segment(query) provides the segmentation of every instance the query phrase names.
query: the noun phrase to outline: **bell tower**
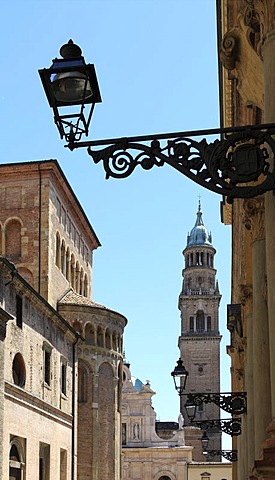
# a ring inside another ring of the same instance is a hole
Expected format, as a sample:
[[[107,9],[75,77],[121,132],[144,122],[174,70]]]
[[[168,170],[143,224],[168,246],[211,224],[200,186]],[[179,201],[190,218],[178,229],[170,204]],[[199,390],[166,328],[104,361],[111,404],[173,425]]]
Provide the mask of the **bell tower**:
[[[180,356],[189,374],[186,387],[186,393],[203,392],[207,393],[220,392],[220,346],[221,336],[219,332],[219,307],[221,296],[216,278],[216,270],[214,266],[214,259],[216,251],[212,244],[212,236],[205,226],[203,221],[200,201],[199,200],[196,222],[187,238],[187,244],[183,252],[184,262],[182,290],[179,297],[179,309],[181,313],[181,333],[179,341]],[[212,403],[200,405],[197,409],[195,421],[220,418],[219,408]],[[217,432],[208,432],[209,440],[208,450],[221,449],[221,433]],[[185,408],[186,396],[182,396],[180,408],[185,420],[185,425],[190,425],[190,421],[187,416]]]

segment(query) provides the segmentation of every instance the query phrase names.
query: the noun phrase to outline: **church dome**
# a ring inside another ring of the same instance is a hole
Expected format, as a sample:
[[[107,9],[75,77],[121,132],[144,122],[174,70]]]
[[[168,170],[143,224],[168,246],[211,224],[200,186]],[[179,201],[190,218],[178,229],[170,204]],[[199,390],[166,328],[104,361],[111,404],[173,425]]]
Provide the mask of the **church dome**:
[[[196,222],[190,233],[187,237],[187,247],[198,245],[201,245],[212,246],[212,236],[205,226],[202,218],[201,205],[199,200],[199,203]]]

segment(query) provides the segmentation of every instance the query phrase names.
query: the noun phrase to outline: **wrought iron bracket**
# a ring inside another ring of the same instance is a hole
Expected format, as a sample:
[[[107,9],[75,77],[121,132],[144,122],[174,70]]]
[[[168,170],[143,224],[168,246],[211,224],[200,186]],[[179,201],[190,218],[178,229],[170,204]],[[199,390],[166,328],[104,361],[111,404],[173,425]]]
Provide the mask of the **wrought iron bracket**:
[[[223,410],[230,414],[234,414],[239,415],[247,412],[247,396],[246,392],[230,392],[228,393],[187,393],[187,398],[192,401],[195,406],[198,406],[204,403],[213,403]]]
[[[226,459],[231,462],[235,462],[239,459],[238,458],[237,450],[207,450],[207,451],[203,453],[207,454],[209,457],[213,458],[218,455],[221,455]]]
[[[193,421],[190,425],[198,427],[203,430],[206,431],[210,429],[216,429],[230,435],[231,436],[237,436],[241,434],[241,418],[233,418],[229,419],[217,419],[209,420]]]
[[[273,158],[275,154],[275,141],[272,137],[275,133],[275,124],[265,124],[252,126],[205,130],[123,138],[78,142],[71,141],[67,146],[71,150],[82,147],[87,147],[89,154],[96,163],[102,162],[107,178],[126,178],[139,166],[146,170],[150,169],[154,166],[160,167],[167,164],[174,168],[184,175],[203,187],[227,197],[227,201],[231,204],[234,198],[250,198],[275,189],[275,171],[273,165]],[[207,139],[197,140],[190,137],[201,137],[211,135],[221,135],[222,139],[216,139],[208,143]]]

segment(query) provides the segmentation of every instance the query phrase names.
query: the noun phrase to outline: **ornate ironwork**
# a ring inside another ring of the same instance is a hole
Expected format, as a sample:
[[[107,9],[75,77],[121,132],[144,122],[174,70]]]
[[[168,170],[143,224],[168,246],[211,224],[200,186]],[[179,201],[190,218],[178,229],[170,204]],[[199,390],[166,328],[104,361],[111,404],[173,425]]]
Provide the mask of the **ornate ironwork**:
[[[213,458],[216,456],[221,455],[226,459],[231,462],[235,462],[239,459],[238,458],[237,450],[207,450],[207,451],[203,453],[207,454],[209,457]]]
[[[186,394],[189,400],[191,400],[195,406],[199,406],[203,403],[215,403],[220,408],[228,413],[237,415],[241,414],[246,413],[247,407],[247,397],[246,392],[230,392],[228,393],[188,393]]]
[[[224,419],[204,420],[191,422],[193,426],[196,426],[205,431],[209,430],[210,429],[216,429],[232,436],[237,436],[241,434],[241,419],[239,418],[233,418],[229,419]]]
[[[271,135],[275,133],[275,124],[246,127],[166,134],[75,143],[67,146],[71,149],[86,146],[95,163],[102,161],[106,174],[106,178],[126,178],[139,166],[146,170],[150,169],[154,166],[160,167],[168,164],[195,182],[208,189],[227,197],[228,202],[232,202],[234,198],[250,198],[275,188],[275,172],[271,164],[271,159],[275,153],[275,142]],[[208,143],[206,139],[198,141],[187,137],[194,136],[210,135],[223,133],[225,138]],[[104,145],[108,145],[102,149],[93,149]],[[166,144],[162,146],[162,140],[166,140]],[[150,142],[149,144],[139,143],[143,141]]]

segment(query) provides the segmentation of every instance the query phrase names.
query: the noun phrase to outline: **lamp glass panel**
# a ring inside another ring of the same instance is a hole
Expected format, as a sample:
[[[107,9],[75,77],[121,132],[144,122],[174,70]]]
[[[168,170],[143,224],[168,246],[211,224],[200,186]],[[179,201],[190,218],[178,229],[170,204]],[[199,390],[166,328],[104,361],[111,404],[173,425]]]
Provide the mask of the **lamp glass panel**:
[[[62,73],[55,75],[52,81],[53,91],[57,101],[66,103],[75,102],[81,102],[91,97],[93,93],[90,81],[86,79],[85,75],[77,71],[73,72]]]

